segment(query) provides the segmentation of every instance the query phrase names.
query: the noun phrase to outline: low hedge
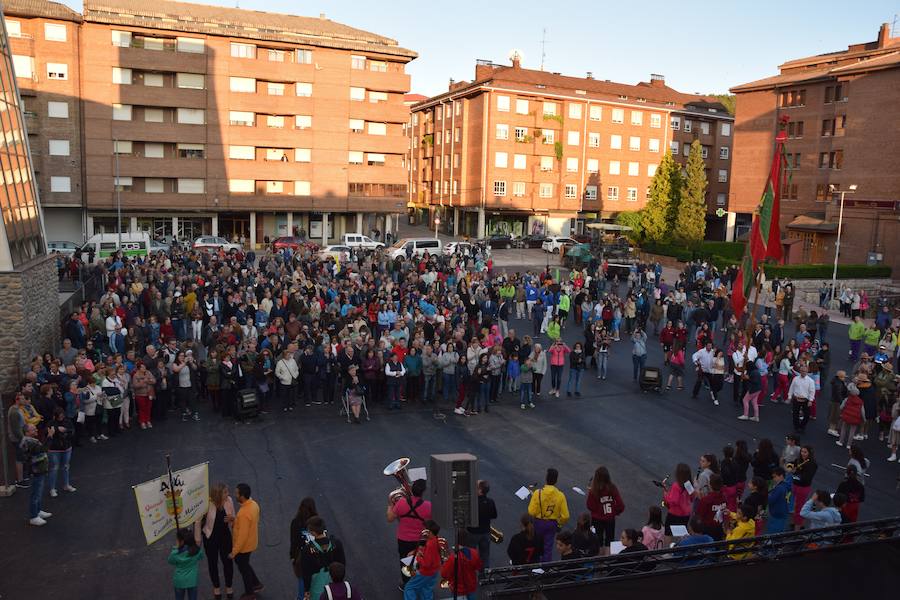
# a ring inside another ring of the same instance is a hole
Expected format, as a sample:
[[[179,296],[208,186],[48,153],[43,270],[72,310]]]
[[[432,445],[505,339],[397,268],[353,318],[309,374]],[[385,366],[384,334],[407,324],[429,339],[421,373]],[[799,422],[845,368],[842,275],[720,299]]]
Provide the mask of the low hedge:
[[[831,279],[833,272],[833,265],[823,264],[798,264],[794,265],[768,265],[764,268],[768,278],[781,277],[787,277],[793,279]],[[873,265],[858,264],[854,265],[838,265],[837,279],[890,278],[892,273],[892,267],[885,265]]]
[[[744,252],[744,244],[728,242],[703,242],[693,247],[670,242],[647,242],[641,245],[642,250],[650,253],[673,257],[682,262],[688,262],[695,259],[709,260],[721,268],[740,263]]]
[[[745,250],[745,244],[741,242],[704,241],[700,243],[696,250],[701,256],[720,257],[733,263],[737,263],[741,261]]]

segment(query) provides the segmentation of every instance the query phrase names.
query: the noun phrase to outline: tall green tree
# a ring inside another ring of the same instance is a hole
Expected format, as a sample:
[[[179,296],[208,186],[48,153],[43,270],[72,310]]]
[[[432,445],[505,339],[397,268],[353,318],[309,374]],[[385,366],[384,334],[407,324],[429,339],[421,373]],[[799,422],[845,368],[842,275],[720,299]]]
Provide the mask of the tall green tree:
[[[643,214],[644,210],[639,211],[623,211],[618,213],[615,219],[615,224],[631,227],[631,231],[626,232],[627,237],[636,242],[640,242],[644,240],[643,219]]]
[[[705,171],[705,163],[702,156],[702,146],[697,139],[691,145],[685,171],[685,178],[674,226],[674,235],[675,239],[686,244],[694,244],[703,240],[705,236],[707,207],[706,194],[708,183]]]
[[[669,239],[672,229],[674,216],[680,193],[680,171],[669,150],[664,155],[651,181],[649,190],[650,198],[646,206],[641,212],[641,223],[645,238],[652,242],[660,242]]]

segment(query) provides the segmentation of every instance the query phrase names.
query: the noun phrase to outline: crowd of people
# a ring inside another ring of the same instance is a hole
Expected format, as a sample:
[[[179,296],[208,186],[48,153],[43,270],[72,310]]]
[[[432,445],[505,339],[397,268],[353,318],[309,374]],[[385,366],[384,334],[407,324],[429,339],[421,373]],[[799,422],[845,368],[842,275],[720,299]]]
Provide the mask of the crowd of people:
[[[89,268],[104,283],[102,295],[70,314],[61,350],[35,358],[9,411],[9,436],[15,446],[17,486],[30,489],[29,523],[40,527],[51,516],[42,506],[43,493],[76,492],[69,479],[72,447],[107,443],[132,429],[152,429],[155,422],[175,416],[188,423],[212,414],[242,422],[247,417],[238,405],[239,392],[255,395],[262,413],[341,403],[354,424],[363,424],[362,411],[381,403],[388,411],[419,405],[465,418],[487,414],[502,397],[513,398],[522,410],[539,409],[544,398],[581,395],[585,377],[606,380],[611,352],[631,353],[634,381],[643,377],[650,343],[660,343],[668,376],[665,390],[684,389],[689,363],[696,373],[691,396],[707,395],[718,406],[727,383],[742,420],[759,421],[765,400],[792,404],[794,437],[804,434],[827,390],[828,432],[851,453],[846,490],[832,497],[810,487],[816,466],[811,445],[803,446],[791,462],[780,460],[765,439],[752,457],[743,442],[702,458],[697,478],[681,463],[666,493],[667,517],[663,523],[659,506],[649,509],[646,527],[624,530],[617,540],[627,549],[657,548],[673,524],[686,525],[693,536],[722,537],[785,530],[789,511],[793,525],[821,523],[821,515],[854,521],[863,498],[867,462],[859,445],[871,436],[888,445],[895,462],[900,428],[897,382],[898,332],[886,304],[872,324],[856,313],[849,329],[851,368],[838,370],[830,380],[829,311],[794,311],[794,286],[788,281],[769,282],[774,300],[748,337],[744,320],[733,313],[728,295],[736,273],[693,262],[670,285],[658,264],[636,263],[627,274],[613,275],[608,264],[597,259],[560,279],[545,271],[497,272],[485,249],[389,259],[382,251],[354,251],[349,261],[321,260],[307,248],[255,256],[255,252],[204,252],[176,248],[138,260],[115,255]],[[508,554],[514,564],[550,559],[554,546],[563,558],[608,551],[615,537],[615,518],[625,506],[607,471],[601,467],[594,475],[586,506],[573,531],[559,529],[570,519],[553,470],[547,472],[547,485],[536,492]],[[433,569],[433,552],[418,542],[438,525],[425,518],[406,533],[401,553],[424,553],[416,578]],[[466,563],[489,565],[488,530],[466,532],[473,545]],[[298,530],[314,542],[320,532],[308,513]],[[428,597],[422,582],[404,587],[407,598]],[[180,536],[179,560],[201,546]],[[292,534],[292,560],[304,574],[302,553]],[[531,332],[521,335],[510,323],[515,319],[530,324]],[[571,347],[562,337],[566,329],[579,331]],[[203,542],[208,561],[223,553]]]

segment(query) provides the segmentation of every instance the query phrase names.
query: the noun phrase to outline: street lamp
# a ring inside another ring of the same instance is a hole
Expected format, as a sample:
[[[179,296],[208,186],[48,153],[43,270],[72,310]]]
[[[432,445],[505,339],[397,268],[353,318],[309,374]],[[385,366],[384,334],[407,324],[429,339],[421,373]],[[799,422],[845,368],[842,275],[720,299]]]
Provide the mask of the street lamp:
[[[831,304],[834,302],[836,293],[836,282],[839,258],[844,204],[845,194],[854,194],[857,189],[857,184],[850,184],[846,190],[838,190],[834,184],[829,184],[829,191],[833,194],[840,194],[840,202],[839,215],[834,261],[832,281]]]
[[[435,216],[434,220],[435,232],[435,239],[438,239],[438,231],[440,223],[441,222],[440,217],[436,216]]]

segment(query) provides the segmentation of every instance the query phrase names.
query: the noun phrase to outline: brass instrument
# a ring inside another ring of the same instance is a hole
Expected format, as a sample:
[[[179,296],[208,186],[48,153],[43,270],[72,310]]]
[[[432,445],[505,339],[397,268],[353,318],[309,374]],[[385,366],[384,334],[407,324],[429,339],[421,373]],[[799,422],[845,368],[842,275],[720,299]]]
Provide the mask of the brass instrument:
[[[664,495],[668,490],[668,484],[669,476],[667,475],[661,480],[653,480],[652,483],[658,487],[662,488]],[[666,503],[664,497],[660,504],[662,508],[667,508]]]
[[[806,459],[795,465],[794,463],[786,463],[784,467],[786,472],[794,473],[804,465],[809,462],[809,459]]]
[[[409,501],[412,496],[412,492],[407,469],[410,459],[405,457],[402,457],[387,465],[383,471],[384,476],[393,476],[399,481],[400,487],[395,489],[389,493],[389,503],[393,506],[400,498],[405,498]]]
[[[490,526],[490,536],[493,543],[499,544],[504,541],[504,534],[501,530],[494,526]]]
[[[444,537],[436,536],[438,544],[441,564],[443,564],[449,557],[450,550],[448,541]],[[402,564],[401,569],[401,573],[406,577],[411,578],[416,574],[417,568],[417,549],[413,559],[409,565]],[[431,533],[428,529],[424,529],[419,542],[420,546],[424,546],[428,539]]]

